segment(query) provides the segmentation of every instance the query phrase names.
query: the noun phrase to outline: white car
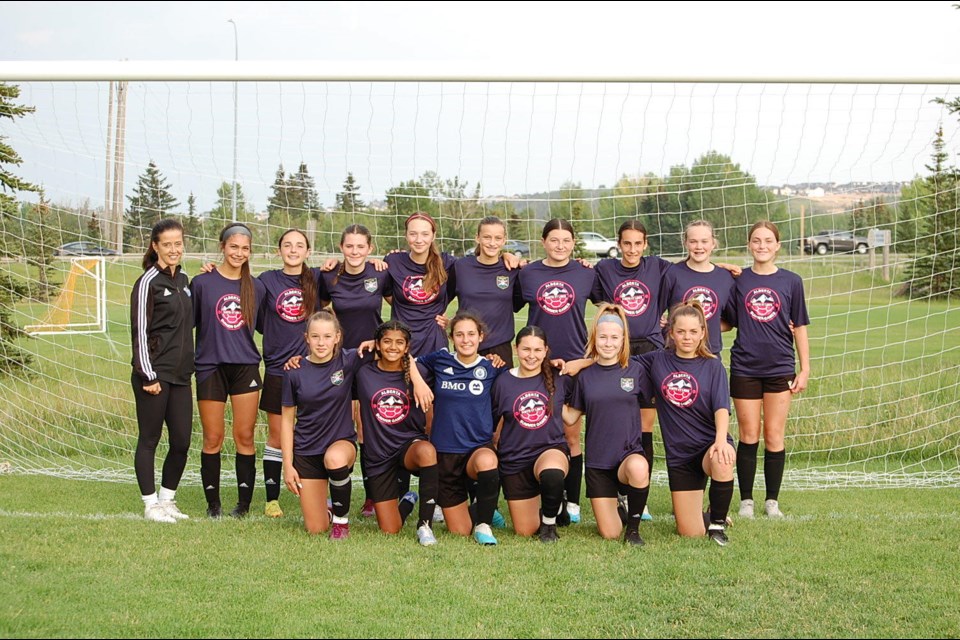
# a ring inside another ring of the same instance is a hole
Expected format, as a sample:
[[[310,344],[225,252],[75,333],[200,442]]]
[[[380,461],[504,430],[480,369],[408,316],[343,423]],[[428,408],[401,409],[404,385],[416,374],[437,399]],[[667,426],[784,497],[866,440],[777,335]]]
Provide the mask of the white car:
[[[582,232],[578,234],[578,240],[582,242],[585,252],[589,255],[614,258],[618,257],[619,251],[616,240],[610,240],[599,234],[594,232]]]

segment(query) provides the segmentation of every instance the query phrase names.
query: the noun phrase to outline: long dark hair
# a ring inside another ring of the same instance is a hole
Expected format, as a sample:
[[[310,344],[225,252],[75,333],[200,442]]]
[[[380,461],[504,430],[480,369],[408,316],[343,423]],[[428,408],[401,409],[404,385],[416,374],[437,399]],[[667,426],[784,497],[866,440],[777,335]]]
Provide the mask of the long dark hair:
[[[345,228],[341,235],[339,246],[342,247],[348,234],[364,235],[368,243],[372,248],[373,244],[372,235],[368,228],[360,224],[352,224]],[[346,260],[341,260],[340,265],[330,286],[336,286],[342,274],[345,272],[346,264]]]
[[[457,312],[449,324],[449,334],[452,340],[457,323],[464,321],[473,321],[477,327],[478,331],[481,335],[486,335],[488,330],[486,323],[481,319],[479,315],[469,310],[458,310]]]
[[[622,240],[622,236],[625,231],[630,230],[638,231],[643,234],[645,241],[648,237],[648,233],[646,228],[639,219],[630,219],[621,224],[617,233],[617,239],[618,245]]]
[[[251,274],[248,258],[241,267],[240,292],[241,311],[248,329],[253,330],[256,314],[256,302],[255,285]],[[221,253],[224,248],[226,240],[234,235],[246,235],[250,240],[252,249],[252,232],[244,223],[232,222],[221,231],[219,238]]]
[[[576,233],[571,223],[565,219],[555,218],[549,221],[544,225],[541,236],[544,241],[552,230],[564,230],[570,232],[574,239],[576,238]]]
[[[318,293],[317,283],[313,271],[305,262],[301,266],[301,270],[299,278],[299,283],[303,296],[301,308],[301,312],[298,319],[302,320],[314,311],[317,303]],[[280,237],[278,241],[278,249],[282,248],[283,242],[286,236],[292,233],[298,233],[305,239],[307,250],[311,249],[310,241],[304,232],[296,228],[292,228],[285,231]]]
[[[444,267],[442,258],[436,244],[435,237],[428,250],[428,254],[426,264],[426,274],[422,282],[423,289],[428,292],[438,292],[440,287],[447,281],[448,275]],[[436,222],[426,212],[418,211],[409,216],[404,223],[406,230],[411,222],[418,219],[424,220],[429,223],[434,234],[436,234],[437,228]]]
[[[165,218],[155,223],[151,231],[150,241],[147,248],[142,261],[143,270],[145,271],[156,264],[158,261],[159,257],[153,245],[159,242],[160,235],[168,231],[177,230],[183,235],[184,233],[184,228],[181,222],[172,218]]]
[[[380,341],[388,331],[398,331],[402,333],[407,341],[408,349],[406,356],[401,359],[404,379],[409,394],[412,385],[409,371],[410,363],[410,353],[409,351],[412,340],[412,331],[403,323],[396,320],[390,320],[379,325],[375,332],[374,339],[375,345],[374,352],[378,360],[383,357],[379,349]]]
[[[555,383],[553,369],[549,359],[550,351],[546,333],[542,328],[534,325],[528,325],[521,329],[517,334],[515,344],[518,348],[522,339],[529,336],[541,339],[544,343],[546,350],[545,356],[541,365],[541,372],[548,395],[547,414],[552,416],[553,402],[553,397],[555,390]]]

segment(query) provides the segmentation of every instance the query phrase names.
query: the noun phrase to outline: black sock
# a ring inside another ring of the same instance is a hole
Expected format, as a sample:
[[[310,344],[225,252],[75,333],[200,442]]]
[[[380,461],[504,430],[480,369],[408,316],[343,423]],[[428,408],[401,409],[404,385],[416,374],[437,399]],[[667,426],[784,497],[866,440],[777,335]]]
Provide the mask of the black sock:
[[[583,454],[572,456],[569,463],[569,471],[564,483],[565,493],[567,502],[579,505],[581,493],[581,488],[583,472]]]
[[[235,456],[235,460],[238,490],[238,503],[242,505],[248,505],[251,503],[254,489],[256,473],[256,458],[255,454],[246,455],[237,453]]]
[[[777,452],[765,451],[764,458],[764,475],[766,490],[766,499],[771,500],[778,500],[779,493],[781,486],[784,473],[785,461],[785,449]]]
[[[282,458],[281,450],[265,445],[262,462],[264,481],[266,492],[266,500],[271,501],[278,500],[281,488]]]
[[[753,500],[753,490],[756,473],[758,443],[748,444],[740,442],[737,449],[736,456],[736,468],[741,500]]]
[[[712,479],[709,490],[710,512],[710,521],[714,524],[725,524],[733,494],[733,490],[734,484],[733,480],[727,481],[719,481]]]
[[[220,452],[212,453],[201,452],[201,478],[205,496],[208,505],[212,506],[221,504],[219,489],[219,485],[221,472],[221,456]]]
[[[629,531],[638,529],[642,514],[646,506],[649,494],[649,485],[642,488],[630,486],[626,486],[627,504],[627,516],[626,527]]]
[[[398,499],[410,491],[411,481],[411,473],[405,469],[400,469],[398,473]]]
[[[476,517],[477,523],[491,524],[494,512],[496,509],[499,496],[499,473],[497,469],[483,471],[478,473],[477,482],[477,500]]]
[[[476,503],[477,497],[477,481],[467,478],[467,485],[468,501],[471,505]]]
[[[401,519],[402,524],[404,524],[409,516],[412,512],[414,507],[414,503],[409,500],[405,500],[401,499],[398,504],[398,508]]]
[[[417,527],[426,524],[432,527],[432,522],[436,506],[436,501],[439,485],[439,476],[438,465],[434,464],[420,469],[420,477],[419,481],[420,495],[419,510]]]
[[[641,441],[644,452],[644,457],[648,464],[648,472],[651,478],[652,477],[654,454],[654,449],[653,432],[642,432]]]
[[[332,512],[335,517],[346,518],[349,512],[352,486],[350,475],[352,470],[350,467],[345,466],[335,469],[328,470],[329,491],[332,504]]]
[[[549,468],[542,471],[539,477],[541,496],[541,505],[542,517],[551,518],[555,519],[560,510],[563,500],[563,489],[564,477],[561,469]]]

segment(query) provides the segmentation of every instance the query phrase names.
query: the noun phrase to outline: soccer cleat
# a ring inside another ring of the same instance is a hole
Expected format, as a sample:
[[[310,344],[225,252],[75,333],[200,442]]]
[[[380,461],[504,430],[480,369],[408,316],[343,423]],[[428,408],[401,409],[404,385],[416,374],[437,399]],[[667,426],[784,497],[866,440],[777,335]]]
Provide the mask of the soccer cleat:
[[[634,546],[644,546],[645,542],[644,541],[639,534],[637,529],[626,528],[624,536],[624,543]]]
[[[725,532],[725,528],[723,525],[711,524],[707,532],[708,537],[720,546],[725,546],[730,542]]]
[[[207,516],[212,519],[220,519],[222,516],[222,506],[218,503],[208,505],[206,512]]]
[[[765,513],[768,518],[783,518],[784,515],[779,508],[778,500],[769,499],[765,501],[764,508]]]
[[[539,540],[543,543],[553,543],[558,541],[559,537],[556,525],[549,525],[541,522],[538,533]]]
[[[745,499],[741,500],[739,510],[739,517],[746,519],[754,519],[754,500],[750,499]]]
[[[652,515],[650,514],[649,509],[646,505],[641,515],[641,520],[644,521],[652,521],[653,519]]]
[[[711,509],[709,504],[706,509],[703,513],[703,521],[705,529],[708,529],[711,524]],[[724,524],[727,528],[733,526],[733,520],[728,516],[725,517]]]
[[[241,519],[245,517],[249,512],[249,503],[238,502],[234,509],[230,512],[230,516],[234,518]]]
[[[375,510],[373,501],[368,497],[363,504],[362,508],[360,513],[361,517],[367,518],[375,516]]]
[[[570,524],[578,524],[580,521],[580,508],[579,504],[572,503],[568,502],[566,505],[566,510],[569,515],[570,520]]]
[[[349,525],[346,523],[332,523],[331,530],[329,538],[332,540],[343,540],[349,538]]]
[[[434,533],[428,524],[422,524],[416,531],[417,540],[421,546],[432,546],[437,544],[437,540]]]
[[[265,516],[273,518],[280,518],[284,515],[278,500],[272,500],[265,503],[264,512]]]
[[[500,510],[495,510],[491,522],[491,526],[494,528],[501,529],[506,528],[506,524],[505,520],[503,516],[499,511]]]
[[[473,536],[477,543],[487,546],[497,545],[497,541],[492,532],[490,525],[483,523],[478,523],[474,529]]]
[[[147,521],[166,523],[176,523],[176,519],[170,515],[162,505],[158,503],[154,503],[145,507],[144,517]]]
[[[433,520],[434,523],[445,523],[445,518],[441,507],[436,507],[434,511]]]
[[[559,512],[556,517],[556,523],[558,527],[565,527],[571,525],[571,518],[569,513],[566,507],[566,503],[562,504]]]
[[[190,519],[188,515],[181,512],[177,506],[175,500],[161,500],[159,503],[170,517],[174,518],[176,520],[183,520]]]

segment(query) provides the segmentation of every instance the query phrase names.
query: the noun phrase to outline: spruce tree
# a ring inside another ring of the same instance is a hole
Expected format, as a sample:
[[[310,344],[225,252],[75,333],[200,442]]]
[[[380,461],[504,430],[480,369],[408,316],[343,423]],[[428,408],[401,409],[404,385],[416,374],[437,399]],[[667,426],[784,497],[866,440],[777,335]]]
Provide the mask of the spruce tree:
[[[170,192],[171,185],[162,175],[154,162],[150,161],[144,173],[139,176],[132,195],[128,196],[129,205],[125,213],[124,245],[131,250],[142,251],[149,240],[149,233],[154,224],[178,207],[179,203]]]

